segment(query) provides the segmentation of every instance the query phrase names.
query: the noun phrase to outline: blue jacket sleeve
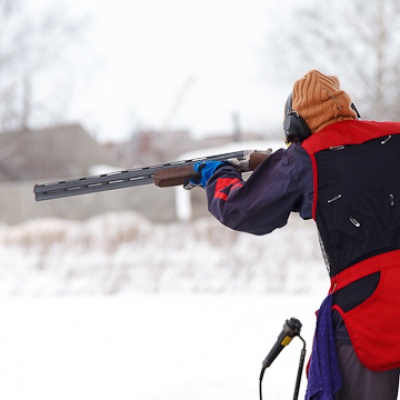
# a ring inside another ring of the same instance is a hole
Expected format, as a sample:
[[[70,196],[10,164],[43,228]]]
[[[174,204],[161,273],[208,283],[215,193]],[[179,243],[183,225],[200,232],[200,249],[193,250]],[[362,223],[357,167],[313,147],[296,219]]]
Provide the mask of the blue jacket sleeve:
[[[313,194],[312,183],[312,172],[311,161],[307,153],[298,145],[291,145],[287,150],[281,149],[275,152],[254,171],[247,180],[243,180],[238,170],[228,165],[221,168],[210,178],[206,188],[209,210],[221,223],[235,230],[247,232],[260,235],[265,234],[285,225],[291,212],[299,212],[302,219],[310,219],[312,212],[312,200]]]

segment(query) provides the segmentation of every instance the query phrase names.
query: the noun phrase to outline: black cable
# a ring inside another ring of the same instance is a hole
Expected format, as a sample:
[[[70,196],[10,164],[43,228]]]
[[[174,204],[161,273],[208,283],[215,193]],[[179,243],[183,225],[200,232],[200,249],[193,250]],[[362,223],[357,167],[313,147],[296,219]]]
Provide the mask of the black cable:
[[[299,335],[298,337],[300,338],[303,343],[303,345],[300,356],[299,364],[296,382],[294,393],[293,400],[297,400],[298,398],[301,380],[303,368],[305,360],[306,352],[306,343],[304,339]]]
[[[260,400],[264,400],[262,398],[262,379],[259,379],[259,392]]]

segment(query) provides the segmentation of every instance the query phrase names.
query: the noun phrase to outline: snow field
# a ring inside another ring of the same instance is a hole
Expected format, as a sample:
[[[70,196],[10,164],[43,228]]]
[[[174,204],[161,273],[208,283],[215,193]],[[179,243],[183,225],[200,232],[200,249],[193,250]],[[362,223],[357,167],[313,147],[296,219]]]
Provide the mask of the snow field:
[[[313,223],[291,218],[287,227],[262,238],[232,231],[210,218],[187,223],[153,224],[132,211],[101,215],[86,221],[68,221],[56,219],[33,220],[16,226],[0,225],[0,377],[0,398],[7,400],[183,400],[258,399],[258,380],[262,362],[279,335],[285,320],[291,317],[299,318],[303,324],[302,336],[307,340],[309,356],[315,320],[314,313],[325,296],[329,283],[319,250],[318,239]],[[295,338],[266,372],[264,378],[264,400],[292,398],[302,342]],[[304,394],[306,380],[303,376],[300,399]]]
[[[247,293],[259,294],[284,292],[296,293],[310,293],[329,283],[320,253],[317,235],[313,222],[291,218],[287,227],[265,236],[257,236],[232,231],[211,218],[199,220],[190,223],[158,224],[151,223],[134,212],[121,212],[101,215],[86,221],[68,221],[56,219],[33,220],[17,226],[0,226],[0,255],[2,262],[0,273],[0,295],[88,295],[150,293]]]
[[[34,298],[30,297],[8,298],[2,301],[0,307],[0,374],[2,381],[0,388],[0,398],[10,400],[68,400],[73,399],[92,400],[137,400],[229,399],[234,400],[258,399],[258,380],[262,362],[277,338],[286,318],[297,317],[303,324],[302,335],[307,342],[309,357],[314,326],[314,311],[322,300],[315,295],[272,295],[266,296],[244,295],[171,295],[163,294],[102,297],[66,297]],[[264,399],[292,399],[302,342],[296,337],[282,352],[265,374],[263,383]],[[303,376],[299,399],[303,398],[306,380]]]

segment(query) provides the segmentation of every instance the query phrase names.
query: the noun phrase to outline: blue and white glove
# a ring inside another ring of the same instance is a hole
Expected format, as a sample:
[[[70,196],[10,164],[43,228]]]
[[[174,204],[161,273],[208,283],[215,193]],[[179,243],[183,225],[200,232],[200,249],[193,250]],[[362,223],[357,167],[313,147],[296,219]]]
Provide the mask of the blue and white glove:
[[[220,161],[215,161],[209,160],[211,161],[200,161],[194,164],[193,168],[195,172],[200,175],[200,180],[191,180],[186,184],[184,186],[185,189],[189,190],[193,188],[193,187],[197,187],[201,186],[201,187],[205,188],[207,183],[210,178],[215,172],[220,167],[228,163]]]

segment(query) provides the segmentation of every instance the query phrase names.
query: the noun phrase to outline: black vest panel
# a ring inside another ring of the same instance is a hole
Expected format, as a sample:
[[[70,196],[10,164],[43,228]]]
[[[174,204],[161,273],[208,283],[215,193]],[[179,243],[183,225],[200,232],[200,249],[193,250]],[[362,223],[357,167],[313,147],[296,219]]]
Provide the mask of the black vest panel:
[[[373,139],[360,144],[353,144],[341,146],[319,151],[315,153],[318,175],[318,197],[316,211],[316,220],[324,249],[327,255],[331,277],[354,264],[375,255],[400,248],[400,133]]]

